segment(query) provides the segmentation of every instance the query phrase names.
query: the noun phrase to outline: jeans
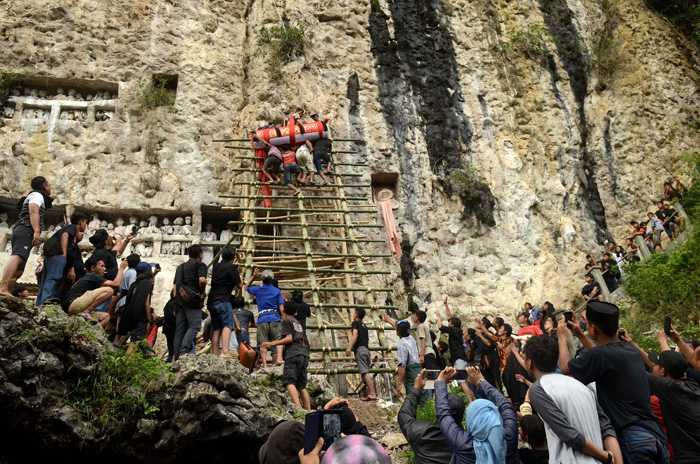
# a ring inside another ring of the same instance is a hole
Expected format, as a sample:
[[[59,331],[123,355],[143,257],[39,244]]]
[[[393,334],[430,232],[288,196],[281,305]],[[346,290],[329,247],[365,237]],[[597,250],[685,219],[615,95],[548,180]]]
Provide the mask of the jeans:
[[[185,306],[183,302],[179,301],[175,303],[176,317],[176,327],[174,341],[174,351],[176,360],[182,355],[190,352],[197,335],[201,327],[201,322],[202,310],[198,308],[190,308]]]
[[[250,340],[248,330],[244,329],[241,329],[241,333],[239,339],[239,345],[240,343],[240,342],[244,341],[249,344],[250,344]]]
[[[652,464],[669,463],[669,453],[666,445],[662,442],[652,433],[643,427],[636,425],[632,425],[616,432],[625,464],[636,464],[647,463]]]
[[[56,255],[54,256],[49,256],[45,258],[42,282],[37,297],[36,304],[39,305],[51,297],[56,286],[61,281],[66,263],[66,257],[61,255]]]
[[[287,185],[291,184],[293,180],[292,178],[292,174],[295,173],[301,173],[302,171],[297,164],[289,164],[285,166],[284,167],[284,181],[285,185]]]

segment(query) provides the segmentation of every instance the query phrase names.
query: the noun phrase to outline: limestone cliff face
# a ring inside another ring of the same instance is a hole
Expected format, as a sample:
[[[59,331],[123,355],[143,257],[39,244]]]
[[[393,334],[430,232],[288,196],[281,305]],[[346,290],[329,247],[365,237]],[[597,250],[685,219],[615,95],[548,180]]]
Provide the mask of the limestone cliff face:
[[[413,301],[421,307],[436,307],[446,293],[464,310],[509,314],[525,299],[540,303],[545,297],[558,305],[572,302],[580,287],[583,256],[608,238],[623,239],[630,218],[640,218],[658,196],[670,170],[679,174],[679,154],[697,147],[697,133],[690,128],[699,103],[697,53],[669,24],[646,8],[642,0],[618,1],[619,21],[613,32],[622,53],[615,73],[604,86],[593,70],[591,56],[606,18],[597,0],[418,0],[194,1],[190,0],[41,2],[20,0],[0,4],[0,59],[5,70],[33,70],[37,77],[107,81],[119,85],[110,121],[81,121],[12,117],[0,130],[0,193],[17,197],[38,171],[52,178],[58,202],[82,208],[192,212],[197,226],[201,204],[234,205],[217,195],[236,192],[235,176],[227,170],[236,154],[211,141],[226,136],[242,136],[245,130],[271,119],[279,121],[298,104],[330,118],[334,136],[363,138],[358,158],[371,164],[373,173],[398,172],[399,225],[405,258],[392,266],[397,293],[414,290]],[[279,24],[284,13],[295,24],[306,24],[315,34],[303,57],[282,67],[283,77],[273,82],[264,50],[256,44],[262,28]],[[175,112],[141,112],[138,103],[138,80],[156,73],[178,76]],[[524,25],[537,23],[549,33],[546,47],[551,54],[541,62],[518,52],[504,53],[500,44]],[[465,172],[477,181],[464,188],[455,172]]]

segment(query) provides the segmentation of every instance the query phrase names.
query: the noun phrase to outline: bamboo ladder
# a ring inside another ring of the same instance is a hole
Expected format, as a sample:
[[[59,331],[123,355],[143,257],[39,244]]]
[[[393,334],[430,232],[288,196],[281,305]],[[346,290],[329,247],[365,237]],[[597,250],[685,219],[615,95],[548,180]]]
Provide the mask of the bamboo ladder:
[[[309,374],[326,375],[333,388],[338,391],[336,376],[340,374],[360,374],[357,368],[338,367],[337,363],[346,363],[352,359],[343,356],[347,343],[340,347],[335,332],[342,331],[349,337],[353,307],[365,308],[373,321],[367,328],[377,332],[379,346],[370,346],[370,352],[379,353],[378,361],[386,361],[389,367],[370,369],[370,373],[381,374],[396,373],[396,364],[392,353],[397,347],[388,345],[379,311],[397,308],[391,305],[379,305],[375,303],[375,292],[392,292],[393,288],[371,288],[369,275],[391,273],[385,270],[372,270],[370,265],[377,264],[376,259],[391,258],[391,254],[362,254],[361,243],[386,243],[384,239],[371,239],[358,234],[359,230],[383,228],[383,224],[374,224],[367,220],[354,220],[353,216],[367,217],[378,214],[377,206],[369,202],[372,195],[348,195],[347,189],[368,189],[372,184],[345,184],[343,180],[363,177],[360,173],[341,172],[341,167],[367,168],[367,164],[338,162],[336,154],[357,154],[356,150],[342,150],[333,152],[334,180],[327,186],[298,186],[302,193],[298,196],[286,194],[273,195],[276,190],[287,191],[286,186],[257,182],[259,170],[255,156],[233,156],[241,165],[230,169],[237,174],[248,174],[248,180],[235,183],[244,187],[242,195],[221,195],[222,198],[241,200],[242,206],[226,207],[222,208],[242,213],[242,220],[228,222],[241,230],[232,234],[234,238],[241,238],[242,246],[237,250],[240,266],[244,268],[245,281],[249,280],[254,268],[275,270],[282,291],[300,290],[311,294],[309,305],[313,308],[316,324],[307,324],[307,330],[316,330],[321,346],[310,346],[310,352],[321,354],[321,358],[311,359],[322,362],[323,367],[309,367]],[[296,235],[259,234],[257,230],[258,226],[295,227],[302,231]],[[339,244],[340,252],[316,251],[318,243]],[[273,191],[272,197],[263,197],[262,185],[269,185]],[[303,250],[278,249],[279,245],[296,245],[303,246]],[[272,198],[275,203],[272,208],[265,208],[261,202],[266,198]],[[250,142],[246,139],[220,139],[213,142]],[[231,150],[251,150],[250,146],[227,146]],[[356,303],[356,293],[364,294],[365,303]],[[358,142],[352,139],[334,139],[333,142]],[[338,297],[339,303],[326,302],[334,295]],[[270,217],[271,213],[286,213],[286,215]],[[353,389],[355,384],[346,377]],[[361,285],[352,282],[359,279]],[[259,216],[264,212],[268,217]]]

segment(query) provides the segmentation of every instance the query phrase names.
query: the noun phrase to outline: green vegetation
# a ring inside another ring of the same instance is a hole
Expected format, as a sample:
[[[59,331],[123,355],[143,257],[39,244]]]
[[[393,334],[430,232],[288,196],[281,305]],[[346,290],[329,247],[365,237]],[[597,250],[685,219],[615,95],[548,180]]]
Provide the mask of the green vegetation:
[[[21,72],[19,73],[11,72],[0,69],[0,112],[1,114],[13,88],[21,84],[31,73],[26,72]]]
[[[377,12],[381,11],[381,6],[379,0],[370,0],[371,10],[375,12]]]
[[[432,398],[426,400],[424,407],[418,407],[416,419],[420,420],[424,420],[430,422],[431,424],[435,424],[436,418],[436,412],[434,399]]]
[[[531,23],[523,25],[519,28],[508,33],[509,41],[499,43],[503,54],[510,55],[512,52],[521,53],[534,60],[541,62],[548,56],[552,54],[547,47],[548,43],[554,42],[554,38],[549,34],[544,26],[538,23]]]
[[[414,464],[415,462],[415,455],[413,450],[409,448],[410,449],[402,451],[402,457],[406,459],[409,464]]]
[[[263,55],[267,57],[268,63],[271,67],[269,74],[269,78],[274,81],[282,78],[284,74],[280,67],[293,61],[304,53],[305,48],[313,38],[313,32],[307,30],[304,25],[295,26],[289,25],[289,20],[286,15],[282,17],[282,27],[276,26],[262,30],[260,35],[257,41],[257,45],[266,51],[259,50],[255,56]]]
[[[168,80],[163,76],[155,75],[151,78],[141,78],[139,81],[140,96],[139,94],[139,104],[142,111],[147,111],[152,110],[158,107],[168,107],[173,112],[175,111],[173,107],[175,103],[176,95],[174,91],[168,89]]]
[[[78,414],[81,420],[93,429],[97,438],[112,438],[132,428],[140,418],[154,416],[159,409],[148,402],[148,394],[160,388],[170,380],[169,367],[156,357],[143,356],[151,351],[145,341],[136,345],[131,345],[129,349],[105,353],[102,370],[98,375],[79,379],[68,386],[66,400]]]
[[[683,33],[697,44],[700,45],[700,1],[696,0],[646,0],[648,7],[665,17]]]
[[[629,265],[627,269],[629,276],[624,288],[636,303],[632,310],[623,308],[621,325],[627,329],[642,347],[658,349],[655,331],[661,327],[665,316],[671,316],[675,327],[683,337],[700,331],[697,326],[700,319],[700,229],[697,225],[700,220],[700,153],[682,155],[688,166],[687,172],[693,178],[694,184],[686,190],[683,200],[684,207],[695,227],[688,239],[669,254],[656,254],[641,262]],[[649,330],[654,333],[644,335]]]
[[[592,55],[592,64],[599,81],[596,88],[601,91],[608,87],[610,81],[622,61],[622,54],[620,44],[614,37],[614,31],[618,26],[620,19],[620,15],[617,2],[613,0],[597,0],[604,16],[604,20],[602,29],[598,35],[593,46]]]

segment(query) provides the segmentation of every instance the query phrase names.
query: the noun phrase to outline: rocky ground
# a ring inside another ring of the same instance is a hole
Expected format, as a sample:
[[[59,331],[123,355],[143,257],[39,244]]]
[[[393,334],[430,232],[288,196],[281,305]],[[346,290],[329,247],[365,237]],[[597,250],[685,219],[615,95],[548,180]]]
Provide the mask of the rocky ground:
[[[74,461],[117,461],[173,463],[202,459],[212,462],[229,460],[232,448],[243,462],[257,462],[257,451],[277,424],[284,420],[303,420],[303,412],[291,404],[281,384],[281,366],[249,375],[241,365],[208,355],[186,358],[167,370],[143,348],[118,351],[105,339],[103,330],[75,317],[69,317],[58,307],[36,308],[14,298],[2,297],[0,301],[0,434],[14,447],[4,447],[0,454],[0,462],[12,463],[28,459],[69,458]],[[404,463],[406,446],[396,421],[399,405],[382,401],[366,403],[353,399],[351,405],[373,436],[390,451],[394,463]],[[309,389],[314,409],[322,407],[332,396],[330,385],[321,377],[312,377]],[[115,402],[123,399],[118,417],[111,417]],[[129,363],[134,363],[134,370],[128,371]]]

